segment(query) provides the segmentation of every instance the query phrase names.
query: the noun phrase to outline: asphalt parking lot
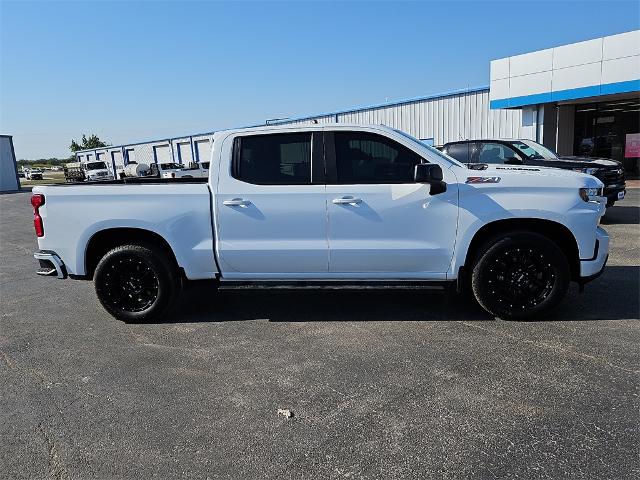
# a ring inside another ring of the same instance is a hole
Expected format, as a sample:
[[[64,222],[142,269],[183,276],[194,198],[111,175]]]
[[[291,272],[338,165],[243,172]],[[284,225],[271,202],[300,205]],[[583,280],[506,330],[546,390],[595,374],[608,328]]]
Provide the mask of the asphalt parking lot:
[[[549,320],[535,322],[508,322],[492,319],[475,306],[451,300],[436,292],[397,291],[385,292],[223,292],[214,295],[207,284],[191,287],[184,297],[178,314],[162,324],[128,325],[114,320],[98,305],[91,282],[37,278],[32,253],[36,247],[28,193],[0,195],[0,354],[0,471],[3,478],[353,478],[560,478],[627,479],[640,477],[640,302],[640,189],[634,189],[606,215],[605,227],[612,236],[612,251],[606,272],[579,294],[576,287]],[[279,408],[291,409],[295,416],[288,420],[276,414]]]

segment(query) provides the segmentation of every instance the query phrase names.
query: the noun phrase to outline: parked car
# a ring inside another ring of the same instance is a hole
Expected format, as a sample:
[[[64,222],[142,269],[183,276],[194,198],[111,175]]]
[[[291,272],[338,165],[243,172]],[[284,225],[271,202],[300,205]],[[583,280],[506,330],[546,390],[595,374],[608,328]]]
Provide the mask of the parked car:
[[[82,162],[82,168],[84,172],[86,181],[106,181],[113,180],[114,176],[104,161],[92,161],[88,162]]]
[[[602,272],[609,252],[609,236],[598,224],[605,210],[601,181],[590,175],[565,170],[493,164],[480,171],[473,170],[408,135],[388,127],[340,124],[330,125],[260,127],[216,132],[209,179],[123,179],[96,188],[79,185],[39,186],[33,189],[34,224],[40,250],[36,252],[41,274],[94,280],[97,297],[111,316],[127,321],[146,321],[158,318],[168,311],[179,295],[183,280],[212,279],[224,287],[267,286],[409,286],[469,288],[484,310],[503,318],[538,318],[561,301],[571,280],[583,285]]]
[[[43,178],[43,170],[40,168],[31,168],[26,171],[25,176],[26,180],[42,180]]]
[[[114,177],[104,161],[92,161],[88,162],[72,162],[64,165],[64,171],[66,182],[81,182],[85,181],[89,182],[114,180]]]
[[[151,175],[163,178],[208,178],[209,162],[203,162],[201,163],[192,163],[188,165],[174,163],[152,164],[150,165],[151,171]]]
[[[443,152],[463,163],[471,165],[486,164],[498,164],[521,165],[558,168],[577,171],[592,175],[600,179],[604,184],[604,194],[607,198],[607,207],[613,206],[616,201],[624,198],[626,192],[625,175],[621,162],[609,159],[568,156],[560,156],[548,148],[536,142],[529,140],[490,140],[469,140],[447,143],[442,148]]]

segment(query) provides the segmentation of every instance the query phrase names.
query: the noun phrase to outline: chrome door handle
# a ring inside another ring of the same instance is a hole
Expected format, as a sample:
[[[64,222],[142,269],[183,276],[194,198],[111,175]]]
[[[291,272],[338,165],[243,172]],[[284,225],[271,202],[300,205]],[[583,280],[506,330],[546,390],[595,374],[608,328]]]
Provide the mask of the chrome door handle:
[[[235,198],[231,200],[227,200],[223,201],[223,205],[230,206],[246,206],[251,204],[250,200],[245,200],[241,198]]]
[[[343,196],[345,197],[337,198],[333,199],[332,202],[334,204],[359,204],[363,201],[359,198],[357,198],[349,196]]]

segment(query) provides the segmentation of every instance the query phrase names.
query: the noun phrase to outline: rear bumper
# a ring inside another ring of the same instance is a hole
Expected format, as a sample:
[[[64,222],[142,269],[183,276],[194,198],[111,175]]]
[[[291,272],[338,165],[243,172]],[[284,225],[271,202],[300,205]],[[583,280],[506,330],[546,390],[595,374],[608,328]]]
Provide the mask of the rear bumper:
[[[34,258],[40,261],[40,267],[36,273],[39,275],[48,276],[57,276],[57,278],[62,279],[67,278],[67,271],[63,262],[55,252],[44,250],[39,250],[34,253]]]
[[[598,277],[602,272],[608,258],[609,252],[609,236],[605,230],[600,227],[597,227],[596,236],[596,245],[593,258],[582,260],[580,260],[580,283],[585,283]]]

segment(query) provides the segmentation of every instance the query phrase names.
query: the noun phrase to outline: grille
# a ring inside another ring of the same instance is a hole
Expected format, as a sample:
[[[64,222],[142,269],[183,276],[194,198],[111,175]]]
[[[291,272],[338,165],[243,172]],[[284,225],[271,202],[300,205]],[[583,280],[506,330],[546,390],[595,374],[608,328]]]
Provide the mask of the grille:
[[[601,175],[601,179],[605,185],[605,186],[610,185],[620,184],[624,184],[625,180],[624,169],[614,169],[612,170],[607,170]]]

